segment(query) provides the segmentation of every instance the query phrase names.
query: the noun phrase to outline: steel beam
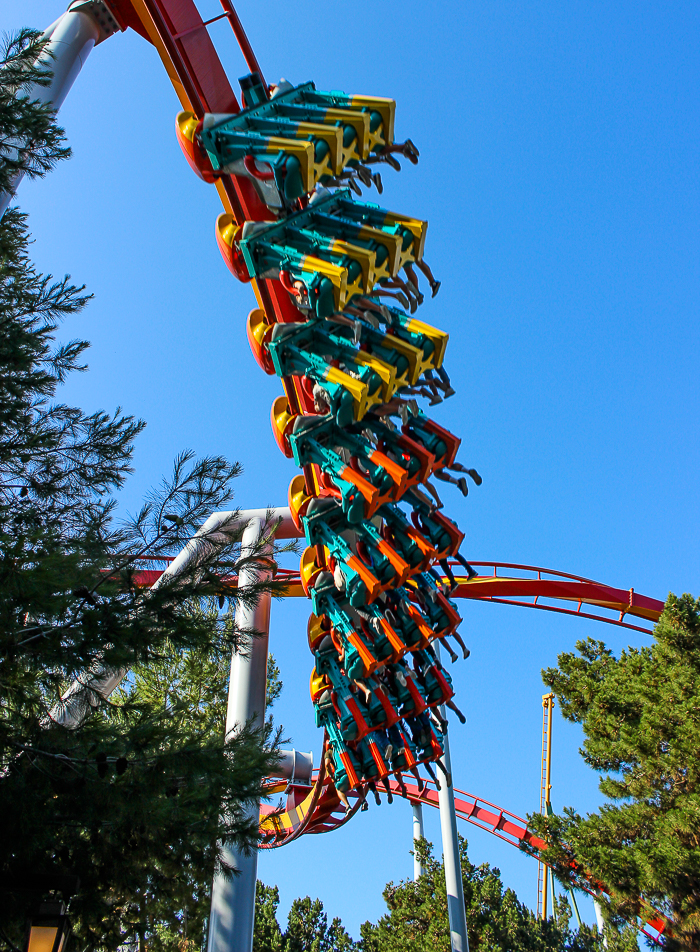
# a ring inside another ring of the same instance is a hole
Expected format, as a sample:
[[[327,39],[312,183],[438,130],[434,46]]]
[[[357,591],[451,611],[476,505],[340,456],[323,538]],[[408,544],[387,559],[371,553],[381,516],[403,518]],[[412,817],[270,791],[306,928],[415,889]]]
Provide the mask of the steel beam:
[[[423,811],[421,802],[412,801],[413,819],[413,833],[414,855],[414,881],[418,881],[423,874],[423,869],[416,848],[417,840],[424,838]]]
[[[244,635],[242,649],[232,654],[226,723],[226,736],[249,721],[260,729],[264,724],[269,627],[271,596],[265,592],[253,606],[238,604],[234,620],[239,631],[256,631],[258,636]],[[257,854],[254,850],[248,855],[227,846],[223,851],[225,862],[237,871],[233,876],[216,875],[213,884],[208,940],[208,952],[252,952],[257,872]],[[278,517],[268,521],[266,510],[260,510],[250,519],[242,536],[241,558],[258,549],[260,556],[272,555],[274,534],[283,538],[298,537],[298,533],[288,510],[274,510]],[[253,565],[243,567],[239,575],[239,586],[243,587],[272,577],[272,563],[267,566]],[[256,801],[249,806],[249,815],[258,820],[260,803]],[[260,544],[264,536],[266,541],[261,549]]]
[[[466,921],[466,912],[459,849],[453,782],[448,785],[444,774],[439,770],[440,788],[438,793],[446,888],[452,952],[469,952],[469,945]],[[448,736],[446,732],[443,743],[444,753],[442,761],[447,775],[452,776],[452,771]],[[445,718],[445,708],[443,704],[441,717]],[[436,641],[436,648],[439,656],[439,645]]]

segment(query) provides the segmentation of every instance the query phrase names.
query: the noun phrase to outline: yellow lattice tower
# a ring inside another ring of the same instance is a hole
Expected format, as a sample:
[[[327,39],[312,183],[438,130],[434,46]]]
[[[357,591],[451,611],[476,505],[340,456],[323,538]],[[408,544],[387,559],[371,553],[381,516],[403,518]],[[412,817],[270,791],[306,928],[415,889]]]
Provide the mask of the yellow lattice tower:
[[[551,749],[552,715],[554,704],[554,696],[551,692],[542,696],[542,746],[541,769],[540,798],[540,814],[545,815],[551,814]],[[540,859],[538,863],[538,889],[537,910],[538,918],[546,919],[548,914],[548,869]]]

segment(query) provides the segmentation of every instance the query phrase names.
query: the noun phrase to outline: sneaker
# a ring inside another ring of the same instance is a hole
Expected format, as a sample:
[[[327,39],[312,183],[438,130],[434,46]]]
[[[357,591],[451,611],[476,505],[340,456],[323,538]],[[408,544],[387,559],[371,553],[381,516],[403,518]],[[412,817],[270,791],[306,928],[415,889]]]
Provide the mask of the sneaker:
[[[401,171],[401,166],[397,159],[391,153],[387,153],[384,157],[387,163],[391,165],[396,171]]]
[[[383,191],[383,186],[380,173],[374,173],[372,176],[372,181],[377,189],[378,193],[381,195]]]
[[[392,744],[388,744],[385,750],[385,760],[389,762],[391,761],[393,753],[393,748]]]
[[[433,299],[437,294],[439,290],[441,285],[441,281],[435,281],[431,286],[432,295]]]
[[[463,496],[466,497],[468,496],[468,486],[467,481],[465,477],[461,477],[458,481],[457,484]]]
[[[404,142],[405,147],[417,158],[418,158],[420,154],[417,148],[410,138]]]
[[[363,800],[362,804],[360,808],[360,812],[364,812],[368,810],[369,806],[366,800]]]

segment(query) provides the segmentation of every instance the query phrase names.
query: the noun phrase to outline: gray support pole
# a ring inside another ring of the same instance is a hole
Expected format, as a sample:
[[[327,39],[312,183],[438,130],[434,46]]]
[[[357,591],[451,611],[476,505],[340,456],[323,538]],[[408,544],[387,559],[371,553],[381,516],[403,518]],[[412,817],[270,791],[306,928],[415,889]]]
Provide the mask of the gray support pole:
[[[260,633],[259,638],[248,637],[244,652],[234,652],[232,656],[226,723],[226,735],[252,718],[256,727],[262,727],[264,723],[270,608],[271,596],[265,592],[254,606],[237,605],[235,620],[239,629],[252,629]],[[207,952],[252,952],[257,870],[257,854],[254,850],[249,856],[227,847],[224,852],[226,862],[237,870],[238,874],[228,879],[219,873],[213,881]],[[243,535],[241,557],[255,548],[265,527],[265,520],[258,517],[250,521]],[[243,567],[239,577],[239,586],[268,579],[272,571]],[[256,818],[259,814],[259,802],[248,808]]]
[[[600,904],[594,899],[594,906],[596,918],[597,926],[599,934],[604,935],[604,921]],[[607,949],[608,945],[607,937],[603,939],[604,948]]]
[[[439,804],[445,875],[452,952],[469,952],[469,945],[467,933],[465,905],[459,853],[459,845],[453,788],[451,784],[448,788],[444,775],[438,771],[441,787],[439,794]],[[452,773],[448,736],[444,736],[444,754],[443,763],[448,774]]]
[[[54,111],[58,111],[93,47],[117,28],[116,22],[110,25],[111,16],[106,9],[97,11],[103,4],[74,3],[68,11],[46,30],[44,37],[50,41],[40,59],[52,67],[53,75],[50,86],[33,86],[27,93],[28,98],[51,104]],[[11,193],[0,193],[0,217],[4,214],[23,177],[22,173],[14,178]],[[18,149],[25,143],[18,143]]]
[[[424,837],[423,815],[422,804],[415,801],[412,803],[413,817],[413,835],[414,849],[415,850],[416,841]],[[423,869],[419,858],[416,852],[414,854],[414,881],[418,881],[423,874]]]
[[[459,844],[453,787],[452,783],[448,786],[444,774],[438,770],[438,776],[440,781],[439,804],[446,888],[452,952],[469,952],[469,946],[466,921],[466,914],[459,851]],[[452,774],[448,735],[444,735],[444,756],[442,762],[450,778]],[[445,707],[442,706],[442,716],[445,717]],[[439,646],[436,641],[436,648],[439,658]]]

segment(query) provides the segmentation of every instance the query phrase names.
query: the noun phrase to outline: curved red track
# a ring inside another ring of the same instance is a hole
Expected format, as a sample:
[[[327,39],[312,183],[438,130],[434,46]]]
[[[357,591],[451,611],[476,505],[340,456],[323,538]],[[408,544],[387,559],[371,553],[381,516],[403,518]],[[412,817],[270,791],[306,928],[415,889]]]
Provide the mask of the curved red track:
[[[511,563],[473,561],[472,565],[479,571],[479,576],[470,580],[457,576],[458,586],[451,597],[520,606],[586,618],[649,634],[663,611],[664,602],[636,593],[632,587],[628,590],[615,588],[593,580],[545,568]],[[276,579],[286,581],[288,597],[304,597],[298,571],[279,570]],[[146,586],[153,585],[162,572],[158,570],[145,570],[136,574],[137,583]],[[233,577],[226,580],[234,587],[237,583],[237,579]],[[462,570],[458,563],[453,563],[455,569]],[[648,624],[633,624],[629,619]]]

